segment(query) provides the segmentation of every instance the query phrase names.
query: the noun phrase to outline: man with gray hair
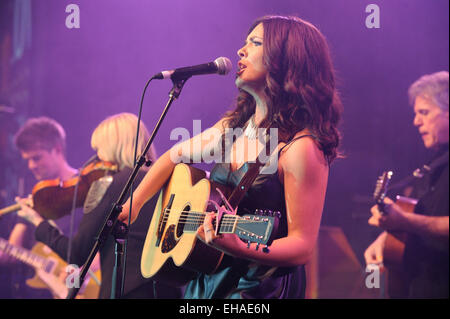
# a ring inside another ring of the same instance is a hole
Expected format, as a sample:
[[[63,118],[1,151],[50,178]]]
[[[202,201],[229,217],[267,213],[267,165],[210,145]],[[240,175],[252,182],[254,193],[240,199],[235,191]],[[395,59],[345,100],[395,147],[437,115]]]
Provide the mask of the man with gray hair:
[[[408,236],[405,243],[402,259],[402,270],[401,274],[404,290],[398,290],[394,293],[391,287],[387,287],[391,298],[448,298],[449,290],[449,189],[449,73],[445,71],[423,76],[411,85],[408,91],[410,102],[413,106],[415,115],[413,124],[417,127],[425,148],[435,151],[435,155],[430,163],[424,166],[414,183],[412,192],[410,196],[418,199],[417,203],[414,208],[414,213],[408,213],[401,207],[388,198],[384,198],[384,207],[381,211],[377,204],[371,208],[372,216],[368,223],[386,230],[366,249],[365,258],[367,264],[382,264],[388,231],[405,232]]]

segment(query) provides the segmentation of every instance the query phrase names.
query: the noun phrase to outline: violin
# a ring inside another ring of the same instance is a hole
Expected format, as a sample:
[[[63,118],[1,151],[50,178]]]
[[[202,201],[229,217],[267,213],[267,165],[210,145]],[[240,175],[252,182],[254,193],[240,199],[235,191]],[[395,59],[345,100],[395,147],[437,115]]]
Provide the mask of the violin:
[[[44,219],[58,219],[71,213],[74,202],[75,191],[77,192],[75,207],[82,207],[92,183],[102,177],[116,173],[118,170],[118,166],[112,163],[103,161],[95,161],[83,168],[78,176],[62,182],[60,178],[49,180],[44,180],[37,183],[32,189],[33,209],[37,211]],[[0,210],[0,216],[9,213],[20,210],[20,204],[15,204]]]

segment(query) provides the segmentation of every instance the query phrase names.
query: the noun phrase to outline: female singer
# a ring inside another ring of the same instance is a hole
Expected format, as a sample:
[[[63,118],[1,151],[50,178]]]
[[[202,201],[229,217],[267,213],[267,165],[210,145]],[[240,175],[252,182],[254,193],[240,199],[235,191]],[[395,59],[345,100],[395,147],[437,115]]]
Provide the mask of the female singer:
[[[341,105],[335,85],[335,75],[326,40],[317,28],[310,23],[296,17],[266,16],[257,20],[250,28],[243,47],[237,51],[239,58],[236,85],[239,91],[236,108],[218,121],[213,127],[185,142],[176,145],[157,160],[134,193],[131,220],[136,220],[141,206],[161,188],[170,176],[178,160],[194,159],[200,157],[193,151],[198,150],[203,154],[209,154],[218,143],[224,142],[222,137],[227,129],[243,128],[243,133],[233,141],[230,161],[216,164],[210,175],[211,180],[235,187],[246,172],[249,162],[254,162],[259,153],[265,146],[262,129],[277,129],[279,140],[273,156],[267,165],[277,163],[274,172],[259,175],[240,204],[238,212],[246,209],[263,208],[282,211],[279,237],[272,243],[269,254],[256,248],[254,243],[250,248],[234,234],[215,235],[212,222],[215,218],[213,213],[208,214],[197,233],[199,239],[223,252],[233,260],[230,266],[212,275],[200,274],[189,283],[184,298],[303,298],[305,294],[305,273],[304,266],[310,259],[316,243],[324,202],[330,165],[338,154],[337,149],[340,139],[337,127],[340,117]],[[130,203],[126,203],[119,218],[127,222]],[[214,130],[222,132],[212,140]]]

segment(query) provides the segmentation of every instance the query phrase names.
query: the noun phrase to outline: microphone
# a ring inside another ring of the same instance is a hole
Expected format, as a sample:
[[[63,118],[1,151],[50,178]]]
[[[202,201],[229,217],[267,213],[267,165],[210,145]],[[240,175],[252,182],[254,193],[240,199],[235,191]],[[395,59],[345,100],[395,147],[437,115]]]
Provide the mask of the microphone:
[[[194,75],[212,74],[216,73],[220,75],[226,75],[231,70],[232,66],[231,62],[228,58],[224,57],[219,57],[213,62],[206,63],[197,65],[179,68],[173,70],[167,71],[163,71],[153,76],[154,79],[167,79],[169,78],[173,80],[184,80]]]

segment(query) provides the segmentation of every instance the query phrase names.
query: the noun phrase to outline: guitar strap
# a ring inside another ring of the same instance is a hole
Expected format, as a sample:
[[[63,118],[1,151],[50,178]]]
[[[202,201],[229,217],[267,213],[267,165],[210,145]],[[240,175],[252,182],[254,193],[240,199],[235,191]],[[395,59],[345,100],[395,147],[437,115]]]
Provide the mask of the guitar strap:
[[[248,170],[242,178],[240,182],[234,189],[228,199],[229,204],[234,208],[236,208],[245,195],[248,190],[252,185],[255,180],[259,174],[260,170],[265,164],[261,163],[260,158],[264,158],[261,156],[266,156],[266,150],[268,145],[269,138],[266,142],[266,147],[261,151],[256,159],[256,161],[252,163],[248,163]]]
[[[228,201],[233,208],[237,207],[245,195],[247,191],[251,186],[256,178],[259,174],[259,168],[263,166],[257,157],[256,163],[248,163],[249,167],[248,170],[243,177],[238,185],[234,189],[228,199]]]
[[[398,189],[402,189],[404,188],[416,180],[421,179],[428,175],[432,171],[449,161],[449,153],[447,150],[446,152],[434,159],[431,163],[427,165],[423,165],[421,168],[417,168],[412,174],[402,179],[396,183],[389,186],[388,190],[390,191]]]

